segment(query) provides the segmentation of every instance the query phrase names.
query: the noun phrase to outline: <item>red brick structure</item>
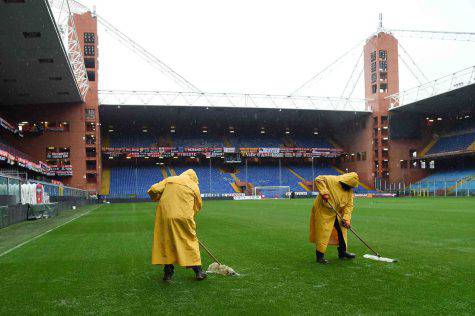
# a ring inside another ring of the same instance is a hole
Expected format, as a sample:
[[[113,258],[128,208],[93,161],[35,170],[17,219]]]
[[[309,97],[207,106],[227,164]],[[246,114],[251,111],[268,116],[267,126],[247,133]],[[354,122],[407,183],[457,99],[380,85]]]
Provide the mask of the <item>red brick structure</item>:
[[[5,137],[14,147],[26,153],[35,159],[47,162],[46,154],[49,147],[60,148],[68,148],[70,156],[70,160],[73,170],[73,175],[59,178],[66,185],[97,192],[101,184],[101,150],[100,127],[98,104],[98,64],[97,60],[98,54],[97,22],[90,12],[80,15],[75,15],[75,22],[79,39],[86,62],[90,88],[83,103],[72,104],[68,103],[58,104],[24,105],[17,107],[2,109],[2,116],[14,122],[26,121],[31,122],[43,122],[47,125],[64,125],[68,128],[64,131],[54,131],[46,129],[44,133],[37,135],[26,135],[22,140],[9,135]]]

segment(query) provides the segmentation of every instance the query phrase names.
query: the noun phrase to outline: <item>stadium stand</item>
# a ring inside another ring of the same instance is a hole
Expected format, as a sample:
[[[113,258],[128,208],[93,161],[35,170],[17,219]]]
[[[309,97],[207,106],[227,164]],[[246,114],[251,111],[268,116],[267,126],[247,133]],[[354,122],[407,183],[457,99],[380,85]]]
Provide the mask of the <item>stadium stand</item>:
[[[466,150],[471,144],[475,142],[475,132],[469,132],[467,133],[440,137],[430,149],[427,153],[427,155],[455,152],[457,151]]]
[[[174,135],[172,138],[174,148],[175,147],[223,147],[224,142],[222,137],[217,136],[210,134],[204,133],[198,136],[190,136]]]
[[[164,179],[164,175],[158,166],[142,166],[138,168],[134,166],[117,166],[110,168],[110,182],[109,195],[115,197],[124,197],[134,195],[140,198],[144,198],[148,197],[146,191],[155,183]],[[167,176],[179,174],[190,168],[194,169],[199,179],[199,185],[201,193],[233,193],[234,191],[231,185],[234,181],[230,174],[224,173],[220,169],[213,167],[211,169],[207,166],[201,165],[193,165],[191,166],[184,166],[176,167],[168,166],[164,168]]]
[[[257,136],[253,135],[249,136],[238,135],[228,136],[227,139],[233,147],[244,147],[251,148],[266,147],[270,147],[274,148],[283,147],[283,139],[280,137],[276,137],[269,135],[265,134],[261,134]]]
[[[234,193],[233,184],[238,178],[216,167],[209,168],[209,166],[203,165],[192,165],[186,166],[183,165],[179,166],[164,166],[164,174],[159,166],[142,166],[138,168],[134,166],[125,166],[111,167],[109,172],[110,176],[109,192],[110,196],[119,197],[124,197],[135,195],[139,198],[147,198],[146,192],[151,185],[163,179],[165,175],[170,176],[177,175],[190,168],[194,169],[199,179],[199,185],[201,193],[212,193],[217,194]],[[324,175],[339,175],[339,173],[335,168],[324,166],[315,166],[312,174],[312,166],[308,165],[292,165],[286,166],[282,165],[280,172],[278,165],[251,165],[246,168],[242,167],[237,175],[241,181],[246,181],[253,186],[289,186],[291,191],[311,191],[311,187],[305,185],[305,182],[313,182],[313,176]],[[361,186],[354,190],[357,193],[371,193]]]
[[[110,133],[109,140],[109,146],[113,148],[132,147],[145,147],[156,146],[157,140],[155,136],[151,133],[125,133],[116,132]]]
[[[292,138],[294,142],[296,147],[315,148],[334,148],[334,146],[330,143],[328,139],[321,137],[294,137]]]
[[[430,191],[442,189],[450,189],[460,182],[459,188],[461,188],[463,185],[462,181],[469,179],[475,176],[475,168],[466,168],[461,170],[454,170],[440,171],[436,172],[414,184],[414,187],[419,188],[424,188]],[[465,184],[466,187],[473,186],[473,181]]]

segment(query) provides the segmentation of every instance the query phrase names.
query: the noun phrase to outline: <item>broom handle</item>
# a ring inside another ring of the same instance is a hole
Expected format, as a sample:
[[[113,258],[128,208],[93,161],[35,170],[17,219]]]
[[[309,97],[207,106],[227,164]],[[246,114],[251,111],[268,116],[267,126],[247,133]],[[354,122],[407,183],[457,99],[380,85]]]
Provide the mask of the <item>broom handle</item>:
[[[214,260],[216,262],[220,265],[221,265],[220,261],[216,258],[204,244],[199,240],[198,239],[199,244]]]
[[[380,257],[380,255],[374,250],[355,232],[351,226],[348,228],[363,244],[377,256]],[[332,204],[328,201],[327,202],[335,213],[341,222],[343,219],[341,215],[336,211]]]

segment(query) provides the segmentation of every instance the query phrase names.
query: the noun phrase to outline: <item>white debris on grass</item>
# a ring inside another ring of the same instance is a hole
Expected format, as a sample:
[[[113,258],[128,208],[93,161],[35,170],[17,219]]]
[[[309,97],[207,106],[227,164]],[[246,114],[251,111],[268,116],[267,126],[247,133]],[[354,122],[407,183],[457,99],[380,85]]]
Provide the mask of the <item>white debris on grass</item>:
[[[232,268],[225,265],[220,264],[216,262],[212,262],[214,263],[210,264],[206,272],[209,273],[219,274],[223,275],[238,276],[239,274],[233,269]]]
[[[367,259],[376,260],[374,261],[389,262],[395,262],[399,261],[397,259],[393,259],[389,258],[374,256],[376,255],[365,254],[363,257]]]

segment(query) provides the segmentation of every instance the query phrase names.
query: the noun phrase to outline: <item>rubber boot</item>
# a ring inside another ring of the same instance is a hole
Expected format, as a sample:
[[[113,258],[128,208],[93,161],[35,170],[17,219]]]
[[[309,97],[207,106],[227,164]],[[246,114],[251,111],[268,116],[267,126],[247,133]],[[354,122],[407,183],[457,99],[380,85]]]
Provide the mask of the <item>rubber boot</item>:
[[[195,273],[196,277],[196,280],[200,281],[205,279],[207,276],[207,274],[202,270],[201,266],[193,266],[192,268]]]
[[[174,266],[171,264],[169,264],[164,266],[164,272],[163,281],[166,282],[171,282],[173,274],[174,274]]]
[[[345,251],[347,250],[343,247],[337,247],[338,251],[338,256],[340,260],[350,259],[354,259],[356,256],[355,254]]]
[[[322,253],[317,250],[316,253],[316,262],[322,264],[327,264],[330,262],[324,258],[324,253]]]

